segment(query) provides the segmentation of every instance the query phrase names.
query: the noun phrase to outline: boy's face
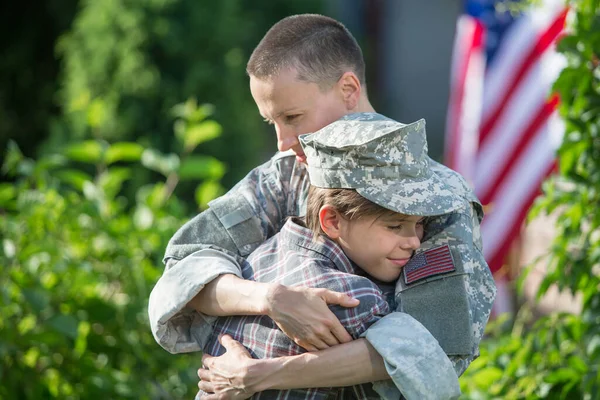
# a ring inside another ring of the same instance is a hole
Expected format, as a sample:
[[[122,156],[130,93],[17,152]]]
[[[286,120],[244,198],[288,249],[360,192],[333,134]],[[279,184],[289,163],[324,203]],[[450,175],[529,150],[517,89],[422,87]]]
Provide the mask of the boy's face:
[[[331,88],[325,91],[321,90],[317,84],[298,80],[296,70],[292,68],[283,71],[273,77],[262,79],[250,76],[250,89],[261,115],[266,121],[275,126],[279,151],[286,151],[290,149],[296,154],[298,161],[305,162],[306,158],[298,140],[299,134],[312,133],[332,123],[350,112],[347,108],[338,82]]]
[[[346,255],[360,267],[375,278],[385,282],[391,282],[398,278],[403,268],[420,244],[423,237],[423,217],[396,214],[392,216],[384,216],[379,218],[371,217],[363,217],[352,221],[340,219],[340,234],[337,241],[344,251]]]

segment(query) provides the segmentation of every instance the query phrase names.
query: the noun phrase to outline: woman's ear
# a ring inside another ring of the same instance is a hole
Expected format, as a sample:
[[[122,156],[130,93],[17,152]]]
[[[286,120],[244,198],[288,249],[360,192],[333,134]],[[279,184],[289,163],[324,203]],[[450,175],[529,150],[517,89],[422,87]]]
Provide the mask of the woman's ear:
[[[361,84],[358,78],[354,72],[346,71],[341,77],[338,81],[339,88],[343,97],[346,107],[349,111],[354,110],[358,106],[362,89]]]
[[[341,230],[340,222],[341,216],[335,208],[330,205],[325,205],[320,208],[319,214],[319,220],[322,231],[331,239],[334,240],[338,239],[340,236],[340,228]]]

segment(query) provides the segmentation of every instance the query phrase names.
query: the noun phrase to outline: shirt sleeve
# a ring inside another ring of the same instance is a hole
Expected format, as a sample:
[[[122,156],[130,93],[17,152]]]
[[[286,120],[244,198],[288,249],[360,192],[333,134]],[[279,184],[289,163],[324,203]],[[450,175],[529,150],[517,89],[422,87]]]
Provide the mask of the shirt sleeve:
[[[372,325],[386,315],[390,313],[391,309],[385,297],[380,288],[367,278],[346,273],[340,272],[335,272],[335,285],[326,286],[327,289],[346,294],[351,297],[360,301],[359,305],[355,307],[344,307],[337,305],[330,306],[332,311],[351,336],[355,339],[359,338]]]
[[[241,277],[239,264],[235,258],[222,250],[208,248],[198,251],[167,267],[150,294],[148,310],[151,329],[156,341],[165,349],[172,353],[199,351],[209,338],[212,331],[212,326],[216,318],[202,314],[191,308],[186,306],[204,287],[208,283],[222,274],[231,274]]]
[[[383,357],[386,369],[391,379],[372,383],[374,389],[384,400],[399,399],[401,395],[408,400],[417,399],[433,400],[454,399],[460,397],[460,386],[453,365],[436,340],[423,325],[409,315],[401,312],[393,312],[372,325],[363,335],[379,354]]]
[[[176,353],[198,351],[209,337],[214,318],[202,314],[186,306],[206,285],[222,274],[233,274],[240,277],[243,258],[280,229],[286,217],[296,212],[302,202],[296,197],[306,193],[306,180],[300,179],[303,172],[294,161],[293,157],[279,155],[251,172],[224,196],[209,203],[209,209],[196,216],[177,231],[168,244],[165,254],[165,270],[150,294],[148,310],[152,333],[159,344],[169,352]]]

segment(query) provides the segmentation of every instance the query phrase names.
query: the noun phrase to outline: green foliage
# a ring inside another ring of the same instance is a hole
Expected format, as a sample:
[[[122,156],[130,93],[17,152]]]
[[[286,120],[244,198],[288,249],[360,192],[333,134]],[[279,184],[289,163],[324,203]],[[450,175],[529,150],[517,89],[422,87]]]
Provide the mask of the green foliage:
[[[172,191],[181,179],[203,180],[198,190],[203,191],[202,204],[221,192],[220,180],[225,169],[222,163],[214,159],[192,154],[197,145],[220,135],[220,126],[214,121],[206,119],[210,113],[191,100],[175,108],[179,153],[164,154],[133,142],[108,143],[102,140],[88,140],[68,145],[60,155],[48,155],[36,161],[25,158],[13,143],[6,155],[2,172],[12,177],[13,183],[0,183],[0,266],[0,381],[0,399],[38,399],[42,398],[85,399],[105,398],[160,399],[191,398],[195,395],[195,371],[200,365],[200,355],[170,355],[156,344],[148,326],[147,301],[151,289],[162,272],[162,256],[168,240],[185,221],[186,209]],[[122,194],[124,186],[140,168],[138,161],[164,175],[164,181],[134,189],[136,196],[131,205]]]
[[[581,315],[554,314],[540,319],[532,325],[532,316],[522,309],[512,330],[503,331],[500,324],[491,328],[491,338],[483,343],[481,357],[473,363],[460,381],[468,399],[535,399],[539,398],[560,399],[600,399],[600,215],[596,212],[600,199],[600,0],[582,0],[569,2],[574,18],[568,35],[560,41],[557,49],[567,57],[568,65],[562,72],[554,86],[561,98],[560,113],[566,124],[566,131],[559,153],[560,175],[549,179],[543,186],[543,194],[532,211],[532,217],[542,212],[553,212],[558,215],[557,234],[548,257],[548,272],[539,289],[538,297],[542,296],[554,284],[561,290],[582,294],[583,310]]]
[[[60,145],[74,136],[79,139],[100,138],[107,140],[136,140],[143,137],[154,147],[163,152],[172,151],[168,113],[179,99],[200,96],[207,102],[215,105],[215,117],[223,126],[223,141],[206,144],[206,152],[214,155],[231,166],[231,173],[224,178],[226,186],[231,186],[265,158],[266,139],[273,136],[263,125],[249,91],[245,65],[251,51],[271,25],[284,16],[297,12],[318,12],[318,0],[257,1],[227,0],[220,1],[202,0],[191,1],[177,0],[98,1],[81,0],[80,9],[73,23],[72,30],[57,42],[57,51],[63,60],[62,87],[59,97],[64,114],[61,125],[56,123],[50,146]],[[213,126],[207,125],[190,135],[188,146],[198,145],[217,133]]]

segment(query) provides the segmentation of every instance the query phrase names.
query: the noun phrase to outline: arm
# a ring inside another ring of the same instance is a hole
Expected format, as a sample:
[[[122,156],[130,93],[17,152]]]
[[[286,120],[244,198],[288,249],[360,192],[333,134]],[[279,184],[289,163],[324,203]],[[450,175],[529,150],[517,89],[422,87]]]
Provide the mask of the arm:
[[[148,310],[152,332],[157,342],[172,353],[199,351],[211,334],[214,315],[266,313],[278,322],[291,337],[299,338],[298,343],[306,348],[317,349],[352,339],[326,307],[326,302],[354,306],[355,302],[345,296],[341,297],[331,291],[325,294],[306,290],[303,294],[301,289],[294,291],[273,290],[283,296],[271,296],[272,303],[265,305],[265,299],[255,301],[266,288],[253,282],[242,282],[241,266],[243,259],[261,243],[280,229],[282,223],[288,215],[298,214],[301,209],[307,182],[305,170],[294,163],[294,157],[278,157],[254,170],[226,195],[210,203],[210,208],[197,216],[182,227],[170,241],[165,254],[166,269],[150,295]],[[199,296],[206,287],[206,293]],[[212,281],[222,276],[217,282]]]
[[[435,340],[422,325],[408,315],[401,313],[392,313],[373,325],[367,332],[366,339],[361,339],[313,353],[270,359],[253,360],[243,347],[226,335],[220,341],[228,351],[221,357],[202,356],[205,368],[198,371],[201,381],[198,386],[206,392],[220,394],[231,393],[234,388],[240,389],[238,393],[251,394],[262,390],[319,387],[337,387],[375,381],[374,387],[384,399],[399,398],[399,390],[382,383],[391,378],[407,399],[447,399],[457,397],[460,393],[457,377],[450,362]],[[380,336],[386,336],[385,344],[374,339],[368,334],[375,331]],[[385,356],[394,355],[390,360],[398,364],[389,363]],[[233,396],[223,398],[246,398]]]
[[[282,221],[292,209],[288,205],[289,186],[297,172],[292,161],[292,157],[274,159],[255,169],[225,195],[209,204],[209,209],[196,216],[176,232],[169,242],[165,254],[166,269],[151,292],[148,306],[151,328],[157,342],[167,350],[175,353],[179,352],[198,351],[210,335],[214,317],[199,313],[187,304],[198,305],[194,299],[205,287],[217,277],[228,274],[242,278],[241,265],[245,256],[280,228]],[[298,203],[297,198],[291,198],[293,202]]]
[[[393,313],[387,316],[367,330],[366,337],[369,342],[385,360],[385,366],[395,385],[385,382],[378,382],[375,386],[382,396],[397,396],[398,388],[407,396],[430,389],[422,386],[424,382],[447,382],[442,385],[435,385],[435,389],[447,389],[447,393],[433,396],[433,398],[450,398],[457,394],[458,388],[457,378],[478,354],[478,345],[488,318],[495,292],[492,278],[480,252],[479,217],[475,207],[469,206],[467,210],[450,217],[434,221],[431,238],[435,247],[437,241],[463,239],[462,244],[457,241],[452,243],[465,251],[454,261],[464,267],[452,282],[460,289],[462,309],[457,311],[462,317],[467,316],[465,325],[469,341],[459,343],[458,349],[451,339],[445,338],[449,350],[446,355],[434,337],[418,321],[403,313]],[[325,379],[327,387],[362,382],[359,369],[365,367],[354,365],[355,351],[349,349],[349,343],[332,348],[326,358],[319,352],[297,358],[293,357],[285,358],[286,362],[256,360],[258,367],[241,374],[240,381],[244,380],[245,373],[275,375],[284,387],[301,387],[297,372],[299,368],[305,368],[310,376],[306,379]],[[227,361],[209,357],[210,362],[222,371],[229,371]],[[332,375],[341,363],[348,368],[357,368],[354,374],[346,370],[339,376]],[[210,384],[212,371],[200,370],[199,376]],[[454,314],[451,309],[441,322],[452,322]],[[333,363],[327,359],[338,355],[344,361]],[[374,375],[365,379],[370,381],[382,378]],[[270,386],[270,379],[264,382],[259,388]],[[251,386],[258,377],[252,376],[248,382]],[[404,336],[404,327],[414,327]],[[409,336],[414,332],[420,332],[415,336]],[[423,313],[423,309],[412,309]],[[423,373],[432,375],[427,378]],[[298,379],[295,383],[288,380]],[[291,372],[285,372],[289,367]],[[422,288],[425,293],[429,290]]]

